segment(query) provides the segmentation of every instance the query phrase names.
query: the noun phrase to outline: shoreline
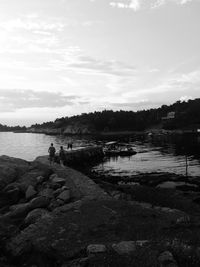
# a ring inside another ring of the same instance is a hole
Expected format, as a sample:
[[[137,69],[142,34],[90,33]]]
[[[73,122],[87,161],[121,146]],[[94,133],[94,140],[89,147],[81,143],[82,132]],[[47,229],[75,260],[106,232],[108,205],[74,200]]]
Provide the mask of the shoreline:
[[[96,177],[88,176],[67,166],[63,167],[58,164],[49,165],[47,156],[42,156],[31,162],[5,156],[0,156],[0,188],[1,192],[0,197],[0,245],[4,253],[0,258],[2,266],[10,267],[29,266],[35,265],[39,267],[88,266],[109,266],[113,267],[120,266],[130,267],[134,261],[135,266],[158,266],[162,253],[167,251],[172,254],[167,260],[177,264],[172,266],[199,266],[200,259],[198,252],[200,241],[199,219],[200,213],[200,177],[184,177],[166,173],[154,173],[135,176],[134,180],[113,180],[108,177]],[[81,154],[80,158],[87,163],[89,159],[84,154],[93,158],[93,154],[85,150],[73,152]],[[172,187],[175,183],[179,187]]]
[[[125,135],[123,136],[130,135],[143,135],[148,134],[150,133],[154,135],[159,134],[169,135],[178,134],[182,135],[185,134],[191,134],[195,135],[200,136],[200,132],[196,131],[197,130],[184,129],[168,130],[156,128],[152,129],[147,129],[140,131],[127,131],[129,130],[123,131],[111,131],[101,132],[103,131],[97,132],[86,132],[88,133],[80,132],[73,132],[75,133],[70,132],[64,133],[59,130],[61,129],[45,129],[39,130],[15,131],[0,131],[0,132],[25,133],[33,133],[40,134],[53,135],[72,136],[92,136],[90,135],[97,136],[112,136]]]

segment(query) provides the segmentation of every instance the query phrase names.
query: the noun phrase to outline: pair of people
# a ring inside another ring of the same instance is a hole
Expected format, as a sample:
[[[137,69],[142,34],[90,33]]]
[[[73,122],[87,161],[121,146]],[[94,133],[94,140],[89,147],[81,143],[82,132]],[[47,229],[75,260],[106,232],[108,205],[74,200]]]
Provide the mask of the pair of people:
[[[48,150],[49,156],[50,165],[54,163],[55,162],[55,158],[56,150],[52,142],[51,145]],[[60,163],[63,167],[65,162],[66,159],[65,154],[65,152],[62,145],[61,147],[60,145],[59,156]]]
[[[73,147],[73,143],[71,142],[69,142],[67,148],[67,149],[71,149],[71,151]]]

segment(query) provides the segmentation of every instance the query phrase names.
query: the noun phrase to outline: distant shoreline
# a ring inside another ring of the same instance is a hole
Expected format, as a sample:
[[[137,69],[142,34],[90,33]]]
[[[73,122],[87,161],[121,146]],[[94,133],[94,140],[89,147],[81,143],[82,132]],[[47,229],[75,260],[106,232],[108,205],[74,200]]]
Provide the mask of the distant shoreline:
[[[175,130],[153,129],[146,130],[142,131],[117,131],[99,132],[81,133],[82,132],[72,133],[61,133],[57,131],[52,131],[54,132],[44,130],[40,131],[41,130],[37,131],[4,131],[0,130],[0,132],[4,132],[4,133],[8,132],[17,133],[33,133],[51,135],[74,136],[80,135],[85,136],[95,135],[98,136],[114,136],[125,135],[123,136],[130,135],[143,135],[147,134],[151,135],[164,135],[183,134],[191,134],[200,135],[200,132],[193,130],[183,130],[179,129]]]

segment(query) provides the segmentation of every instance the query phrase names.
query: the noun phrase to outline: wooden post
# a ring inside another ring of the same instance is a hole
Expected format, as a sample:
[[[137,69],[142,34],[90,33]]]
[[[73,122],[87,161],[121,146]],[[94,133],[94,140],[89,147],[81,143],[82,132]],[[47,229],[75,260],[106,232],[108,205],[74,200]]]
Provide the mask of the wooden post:
[[[186,157],[186,177],[188,177],[188,163],[187,154]]]

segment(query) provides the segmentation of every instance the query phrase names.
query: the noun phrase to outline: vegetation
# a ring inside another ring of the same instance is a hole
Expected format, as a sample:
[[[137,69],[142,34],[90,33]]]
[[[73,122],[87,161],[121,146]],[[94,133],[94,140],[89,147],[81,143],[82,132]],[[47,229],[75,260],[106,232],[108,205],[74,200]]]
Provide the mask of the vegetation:
[[[141,131],[151,127],[161,125],[163,129],[168,129],[172,130],[177,129],[195,129],[200,128],[200,98],[194,100],[190,100],[186,102],[177,101],[177,102],[171,105],[163,105],[159,108],[137,111],[138,112],[120,110],[120,111],[105,110],[101,112],[85,113],[76,116],[59,118],[54,121],[47,122],[40,124],[35,124],[30,127],[37,129],[44,129],[48,128],[53,129],[64,129],[69,126],[87,127],[91,132],[100,131]],[[0,124],[0,131],[26,131],[26,127],[12,126],[12,127]],[[162,119],[167,117],[169,112],[175,112],[175,118],[171,119]]]
[[[30,126],[37,129],[48,128],[65,128],[68,126],[79,125],[87,126],[90,130],[97,131],[134,131],[143,130],[151,127],[155,125],[162,124],[163,129],[179,129],[188,128],[192,129],[200,127],[200,99],[196,99],[194,100],[190,100],[186,102],[177,101],[177,102],[171,105],[164,105],[159,108],[155,109],[143,110],[135,112],[131,111],[119,111],[105,110],[101,112],[85,113],[76,116],[59,118],[52,122],[48,122],[41,124],[37,124]],[[166,117],[168,113],[174,111],[175,113],[175,119],[163,120],[163,117]]]
[[[8,126],[0,124],[0,131],[3,132],[13,131],[14,132],[22,131],[26,131],[26,127],[25,126],[21,127],[22,126]]]

